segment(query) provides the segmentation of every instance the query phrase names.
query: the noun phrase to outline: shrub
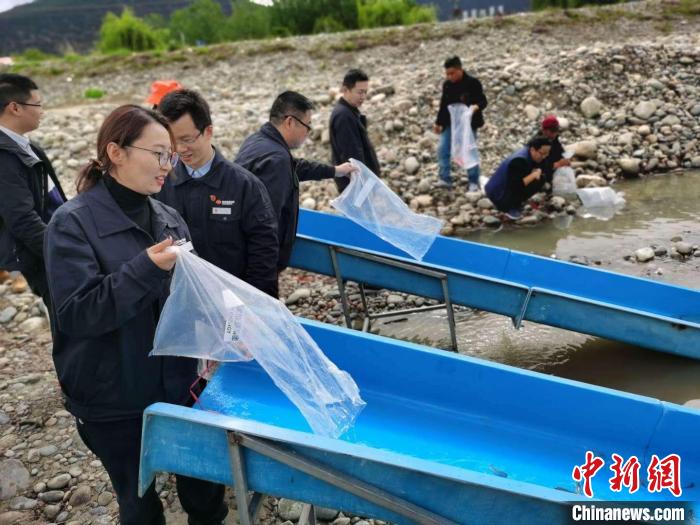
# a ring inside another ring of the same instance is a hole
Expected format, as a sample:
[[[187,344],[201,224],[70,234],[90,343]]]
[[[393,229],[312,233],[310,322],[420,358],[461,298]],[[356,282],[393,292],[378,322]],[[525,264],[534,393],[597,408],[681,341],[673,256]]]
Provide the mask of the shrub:
[[[313,33],[331,33],[340,32],[346,29],[340,22],[331,16],[325,16],[315,20],[313,29]]]
[[[172,13],[169,26],[172,36],[177,40],[182,40],[190,44],[210,44],[220,42],[224,33],[223,28],[225,18],[221,5],[213,0],[196,0],[186,8],[179,9]]]
[[[271,8],[250,2],[249,0],[235,0],[232,5],[232,14],[226,22],[224,32],[224,36],[226,40],[236,40],[265,38],[272,33],[271,24]]]
[[[112,53],[124,50],[133,51],[145,51],[159,48],[164,45],[164,36],[162,32],[151,27],[143,20],[135,16],[129,8],[125,8],[119,17],[112,13],[107,13],[100,29],[100,37],[97,49],[104,53]]]
[[[435,9],[430,6],[417,6],[414,0],[357,0],[358,21],[361,28],[369,28],[399,25],[406,25],[424,22],[431,22],[436,20],[436,16]]]
[[[84,93],[84,97],[90,99],[99,99],[103,97],[104,95],[104,91],[98,88],[87,88]]]

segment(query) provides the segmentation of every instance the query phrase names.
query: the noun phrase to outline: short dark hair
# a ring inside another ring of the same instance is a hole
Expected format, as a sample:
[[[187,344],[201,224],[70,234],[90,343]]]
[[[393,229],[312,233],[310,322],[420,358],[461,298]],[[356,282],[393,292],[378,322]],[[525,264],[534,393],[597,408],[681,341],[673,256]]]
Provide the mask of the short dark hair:
[[[537,150],[544,146],[551,146],[552,142],[549,138],[541,134],[537,134],[528,141],[527,144],[528,149],[533,148]]]
[[[277,96],[270,110],[270,121],[276,124],[281,123],[287,115],[293,115],[300,118],[307,112],[313,110],[315,106],[313,102],[303,95],[297,92],[291,91],[286,91]]]
[[[462,68],[462,63],[459,57],[455,55],[447,58],[444,63],[444,67],[445,69],[452,68]]]
[[[345,75],[343,81],[343,86],[351,90],[358,82],[364,82],[369,80],[368,76],[365,72],[360,69],[350,69]]]
[[[36,83],[28,77],[22,75],[10,73],[0,74],[0,114],[8,104],[12,102],[18,102],[23,103],[28,101],[31,97],[31,91],[39,89]]]
[[[208,126],[212,125],[212,121],[209,106],[205,99],[196,91],[187,89],[180,89],[169,93],[165,95],[158,105],[158,111],[171,122],[175,122],[185,114],[189,114],[193,121],[196,128],[202,133]]]

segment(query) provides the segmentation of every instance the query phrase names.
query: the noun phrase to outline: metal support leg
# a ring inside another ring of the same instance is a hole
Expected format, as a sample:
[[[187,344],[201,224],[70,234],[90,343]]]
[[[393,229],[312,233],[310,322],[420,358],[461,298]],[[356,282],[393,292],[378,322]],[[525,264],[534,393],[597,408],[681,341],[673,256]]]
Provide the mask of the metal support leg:
[[[513,324],[516,329],[520,329],[523,320],[525,315],[531,298],[533,294],[533,289],[529,288],[519,314],[513,319]]]
[[[347,297],[345,291],[345,285],[340,270],[335,247],[330,246],[329,249],[333,267],[336,278],[341,299],[342,306],[346,327],[351,328],[351,321]]]
[[[240,525],[253,525],[260,508],[263,502],[263,495],[258,493],[249,494],[246,475],[242,455],[241,446],[234,433],[229,433],[228,437],[229,441],[229,450],[231,467],[234,479],[234,488],[238,511],[238,519]]]
[[[363,307],[364,315],[362,331],[368,332],[371,326],[371,316],[369,310],[364,283],[361,282],[359,283],[361,299]]]
[[[421,525],[457,525],[456,523],[377,487],[327,466],[313,462],[295,453],[270,443],[265,440],[234,432],[230,432],[233,441],[247,448],[315,478],[407,518]]]
[[[458,345],[456,335],[456,325],[454,316],[454,312],[449,292],[448,282],[446,277],[442,277],[441,282],[447,315],[450,334],[452,351],[458,352]]]
[[[345,286],[337,256],[340,253],[397,268],[440,280],[447,314],[450,336],[450,343],[452,351],[458,351],[454,311],[450,296],[447,275],[443,273],[406,263],[393,260],[373,254],[368,254],[347,248],[335,246],[328,246],[333,268],[339,288],[346,326],[351,328],[351,322],[347,296],[345,290]],[[380,314],[370,314],[364,284],[359,281],[361,298],[364,311],[363,331],[369,331],[372,319],[422,311],[437,308],[432,306],[401,311],[387,312]]]

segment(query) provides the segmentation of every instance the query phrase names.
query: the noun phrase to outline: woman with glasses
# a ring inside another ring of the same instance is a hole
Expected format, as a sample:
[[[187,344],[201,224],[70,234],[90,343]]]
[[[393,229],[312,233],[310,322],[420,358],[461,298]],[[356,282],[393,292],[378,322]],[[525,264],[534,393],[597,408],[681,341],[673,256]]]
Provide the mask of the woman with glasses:
[[[177,239],[189,238],[187,227],[176,211],[150,197],[161,189],[169,172],[177,161],[172,133],[165,118],[150,110],[128,105],[117,108],[105,120],[97,136],[97,157],[83,169],[77,181],[78,196],[61,207],[49,223],[45,244],[46,267],[53,305],[53,356],[66,407],[75,416],[80,437],[102,462],[110,477],[119,503],[120,520],[123,525],[165,524],[162,505],[152,484],[142,499],[137,496],[142,413],[146,406],[157,401],[187,404],[190,387],[196,379],[196,360],[175,357],[149,357],[159,315],[169,290],[170,274],[177,258],[166,249]],[[192,525],[220,524],[226,515],[223,486],[179,476],[177,480],[178,495]]]

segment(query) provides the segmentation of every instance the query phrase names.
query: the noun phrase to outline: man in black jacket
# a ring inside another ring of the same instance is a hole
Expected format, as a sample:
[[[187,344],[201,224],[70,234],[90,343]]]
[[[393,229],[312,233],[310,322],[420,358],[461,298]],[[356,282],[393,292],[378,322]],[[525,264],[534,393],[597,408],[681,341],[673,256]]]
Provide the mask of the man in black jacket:
[[[177,145],[180,160],[156,198],[173,207],[182,215],[190,230],[194,246],[199,256],[272,296],[277,298],[277,261],[279,248],[276,217],[264,184],[248,170],[225,159],[212,145],[213,128],[209,106],[198,92],[182,89],[168,94],[161,100],[158,109],[170,122]]]
[[[299,181],[318,180],[349,176],[355,169],[351,164],[346,162],[335,167],[301,159],[295,159],[290,151],[301,146],[311,129],[311,113],[314,106],[310,100],[297,92],[288,91],[279,95],[274,102],[270,111],[270,120],[257,132],[249,136],[243,143],[235,160],[239,164],[259,177],[267,188],[277,219],[280,248],[277,267],[280,272],[287,267],[296,235],[299,203]]]
[[[367,129],[367,119],[359,110],[367,95],[369,84],[369,77],[360,69],[350,69],[343,78],[342,95],[333,109],[329,122],[330,140],[333,164],[340,164],[352,158],[362,162],[376,175],[380,176],[380,166],[374,149],[369,139]],[[348,178],[335,178],[339,193],[343,191],[349,183]]]
[[[66,199],[51,163],[41,148],[31,142],[25,135],[38,127],[43,112],[40,92],[36,84],[29,78],[15,74],[0,74],[0,268],[21,271],[26,278],[33,292],[40,296],[48,307],[49,299],[44,262],[43,248],[45,231],[52,214]]]
[[[487,106],[487,101],[480,81],[465,72],[459,57],[454,56],[447,59],[444,64],[446,80],[443,84],[440,105],[434,128],[435,132],[441,134],[438,149],[439,179],[437,186],[452,189],[452,183],[450,173],[451,151],[451,120],[448,108],[450,104],[461,103],[470,107],[474,111],[471,123],[472,128],[476,137],[477,130],[484,125],[483,111]],[[469,182],[469,191],[477,191],[479,187],[479,166],[477,165],[467,171]]]

